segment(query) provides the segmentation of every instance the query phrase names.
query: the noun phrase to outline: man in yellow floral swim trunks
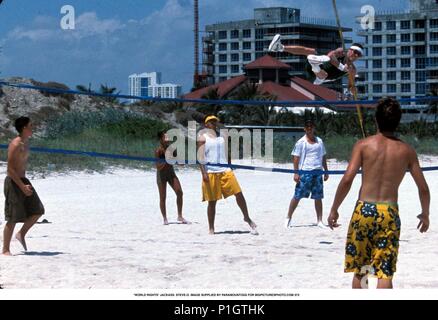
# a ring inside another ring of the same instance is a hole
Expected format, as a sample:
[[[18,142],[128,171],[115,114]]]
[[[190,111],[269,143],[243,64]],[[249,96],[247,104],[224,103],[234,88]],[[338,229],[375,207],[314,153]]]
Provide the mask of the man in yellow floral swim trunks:
[[[351,221],[347,237],[345,265],[345,271],[359,273],[373,272],[380,279],[391,279],[396,269],[396,265],[400,233],[400,220],[398,210],[398,205],[394,203],[388,203],[368,202],[358,201]]]
[[[429,227],[430,192],[420,167],[416,152],[413,148],[396,137],[394,133],[401,119],[401,109],[399,103],[391,98],[381,99],[377,105],[375,118],[378,126],[378,134],[357,142],[353,149],[349,165],[338,187],[328,220],[328,224],[332,229],[339,226],[337,222],[339,217],[338,209],[348,193],[359,168],[363,171],[361,188],[358,201],[351,220],[347,237],[345,263],[345,272],[354,272],[352,288],[364,288],[365,275],[369,273],[378,277],[378,288],[393,288],[392,280],[396,269],[400,232],[400,221],[397,202],[398,198],[398,189],[405,175],[406,171],[410,171],[419,191],[422,212],[418,217],[420,221],[418,225],[420,232],[426,232]]]

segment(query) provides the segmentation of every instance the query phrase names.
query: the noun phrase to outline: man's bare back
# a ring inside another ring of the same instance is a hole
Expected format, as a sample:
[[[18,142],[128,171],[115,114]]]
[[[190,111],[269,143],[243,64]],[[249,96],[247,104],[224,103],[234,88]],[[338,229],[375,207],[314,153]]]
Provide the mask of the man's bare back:
[[[393,136],[386,136],[380,133],[363,140],[359,142],[353,152],[360,153],[360,166],[363,170],[362,179],[362,184],[360,192],[359,199],[363,201],[374,202],[389,202],[398,203],[398,189],[407,171],[418,163],[416,154],[413,148],[399,139]]]
[[[338,209],[350,190],[355,177],[360,169],[362,169],[362,183],[358,200],[371,203],[388,202],[395,204],[398,202],[398,189],[407,171],[409,171],[417,187],[422,211],[418,217],[420,221],[418,227],[421,232],[426,232],[429,226],[430,192],[418,160],[416,152],[412,147],[395,136],[395,132],[400,122],[402,115],[401,107],[397,100],[390,98],[384,98],[379,101],[376,107],[375,118],[378,130],[377,134],[357,142],[354,147],[347,169],[338,186],[328,220],[329,226],[333,228],[338,226],[337,221],[339,216]]]
[[[421,206],[421,212],[417,217],[419,221],[417,228],[421,233],[426,232],[429,226],[430,192],[418,160],[417,154],[413,148],[396,137],[395,132],[402,118],[402,109],[397,100],[390,98],[385,98],[380,100],[376,106],[375,118],[378,130],[377,134],[357,142],[353,149],[351,158],[347,169],[338,186],[327,223],[333,229],[339,226],[338,222],[339,216],[338,209],[349,192],[358,170],[362,168],[362,182],[358,200],[351,218],[348,230],[345,254],[345,272],[354,272],[352,288],[364,288],[362,280],[367,276],[363,271],[364,267],[371,266],[373,272],[378,278],[378,288],[393,288],[392,281],[396,267],[400,236],[400,224],[398,201],[398,190],[407,170],[411,173],[418,190]]]

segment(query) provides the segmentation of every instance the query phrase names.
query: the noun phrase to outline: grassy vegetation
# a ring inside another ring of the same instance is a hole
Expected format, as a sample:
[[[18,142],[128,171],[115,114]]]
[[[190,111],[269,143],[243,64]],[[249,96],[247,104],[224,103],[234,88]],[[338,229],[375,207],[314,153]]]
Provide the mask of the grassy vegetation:
[[[156,133],[169,128],[164,122],[152,120],[141,114],[114,108],[109,108],[101,112],[68,112],[59,117],[49,119],[45,135],[40,138],[32,138],[32,147],[40,147],[105,153],[144,157],[153,157],[157,143]],[[123,160],[116,160],[83,156],[39,153],[33,153],[29,160],[29,170],[44,174],[51,172],[88,171],[102,171],[109,167],[150,168],[154,163]],[[317,121],[318,135],[324,139],[329,158],[335,158],[339,160],[348,160],[353,146],[360,137],[354,113],[338,116],[317,114],[305,116],[312,117]],[[438,155],[438,143],[435,137],[438,133],[438,123],[417,123],[400,125],[400,137],[414,147],[419,154]],[[290,154],[294,144],[293,139],[274,135],[274,162],[290,162]],[[367,133],[375,130],[371,121],[367,118]],[[0,150],[0,159],[6,160],[6,150]],[[8,139],[3,139],[0,143],[4,144],[8,143]],[[303,123],[302,118],[294,120]]]
[[[343,160],[348,161],[350,157],[353,146],[358,141],[358,137],[356,137],[345,135],[330,135],[326,137],[320,135],[324,142],[327,152],[328,158],[333,158],[339,160]],[[413,135],[400,135],[400,138],[414,147],[418,154],[438,155],[438,142],[436,138],[432,137],[425,137],[420,139]],[[290,155],[294,145],[292,141],[284,140],[274,140],[274,160],[277,162],[290,162],[291,157]]]
[[[32,146],[39,147],[95,152],[145,157],[152,157],[157,144],[156,139],[146,138],[131,138],[117,132],[110,132],[103,128],[98,128],[94,129],[87,129],[79,134],[72,136],[62,137],[58,139],[40,139],[32,142]],[[137,161],[121,160],[117,160],[102,158],[97,158],[85,156],[33,153],[29,161],[30,168],[40,172],[57,170],[62,172],[72,170],[97,171],[101,171],[109,166],[130,167],[141,168],[146,167],[150,167],[152,163],[145,163]]]
[[[161,130],[168,129],[167,125],[161,122],[153,120],[141,115],[117,109],[108,109],[103,112],[87,112],[83,113],[69,112],[60,117],[49,120],[45,137],[32,139],[31,147],[38,147],[84,151],[116,154],[132,156],[153,157],[157,141],[156,135]],[[152,166],[153,164],[136,161],[107,159],[84,156],[37,153],[33,153],[29,160],[29,169],[44,174],[52,171],[61,172],[66,172],[74,170],[87,171],[101,171],[111,166],[143,168]],[[6,151],[2,150],[0,154],[2,159],[6,160]]]

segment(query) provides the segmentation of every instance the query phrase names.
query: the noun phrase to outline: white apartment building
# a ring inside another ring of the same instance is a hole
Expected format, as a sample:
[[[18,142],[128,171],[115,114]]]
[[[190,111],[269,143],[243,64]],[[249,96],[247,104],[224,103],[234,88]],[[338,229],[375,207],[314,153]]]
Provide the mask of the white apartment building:
[[[138,96],[145,96],[143,97],[149,96],[148,91],[149,86],[156,85],[161,83],[161,72],[152,72],[150,73],[133,74],[129,76],[129,95]]]
[[[358,30],[358,35],[363,36],[367,53],[364,55],[365,67],[360,70],[364,81],[357,83],[364,86],[364,97],[368,99],[379,99],[386,96],[390,96],[400,99],[407,99],[426,96],[431,92],[438,90],[438,0],[410,0],[410,9],[400,12],[376,13],[374,29]],[[402,118],[406,121],[413,119],[426,118],[425,113],[429,107],[427,103],[421,102],[415,103],[403,102],[404,117]]]
[[[161,72],[151,72],[149,73],[133,74],[129,76],[129,95],[135,96],[148,97],[175,98],[181,96],[182,92],[182,86],[177,84],[161,84]],[[133,103],[137,101],[136,99],[130,99],[130,102]]]
[[[182,94],[182,87],[181,85],[173,84],[157,84],[159,85],[155,85],[149,86],[148,91],[148,96],[153,97],[172,98],[176,98],[181,96]]]

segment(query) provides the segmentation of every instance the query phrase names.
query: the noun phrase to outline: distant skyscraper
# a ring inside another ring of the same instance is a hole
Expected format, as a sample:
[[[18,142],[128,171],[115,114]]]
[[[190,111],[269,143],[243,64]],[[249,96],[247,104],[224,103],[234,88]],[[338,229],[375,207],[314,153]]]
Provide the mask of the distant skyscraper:
[[[177,84],[161,84],[161,72],[151,72],[149,73],[133,74],[129,76],[129,95],[135,96],[148,97],[175,98],[179,97],[182,93],[182,86]],[[135,99],[131,99],[130,102],[133,103],[139,101]]]

